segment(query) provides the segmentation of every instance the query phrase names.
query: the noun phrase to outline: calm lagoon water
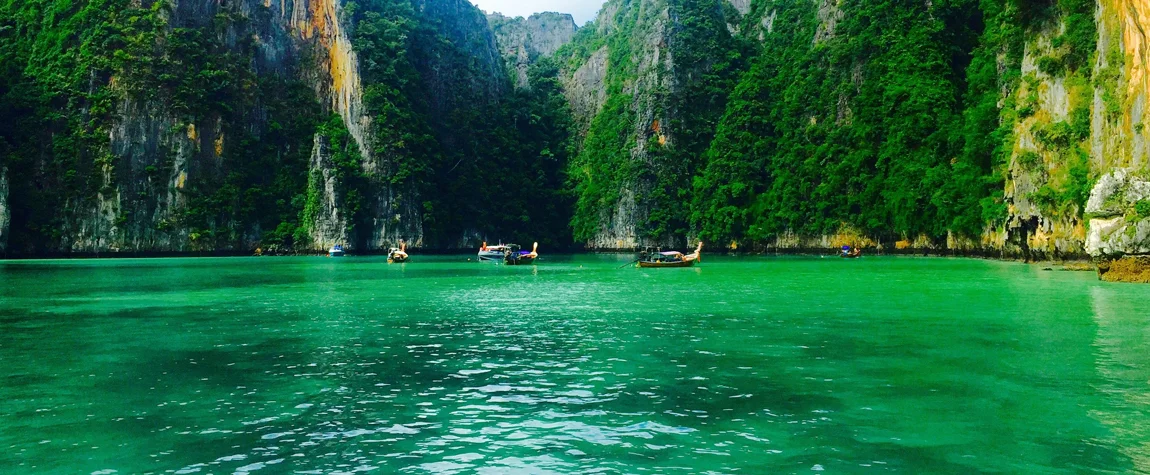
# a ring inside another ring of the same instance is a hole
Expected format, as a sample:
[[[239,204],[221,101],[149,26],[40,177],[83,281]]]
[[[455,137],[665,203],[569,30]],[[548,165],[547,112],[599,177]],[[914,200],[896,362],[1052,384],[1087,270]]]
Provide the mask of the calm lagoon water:
[[[902,258],[706,258],[699,269],[618,269],[627,256],[553,256],[532,268],[466,263],[466,257],[416,257],[407,265],[390,265],[377,258],[195,259],[0,262],[0,473],[531,473],[1150,473],[1150,286],[1099,283],[1091,273],[1043,272],[1040,267],[994,261]]]

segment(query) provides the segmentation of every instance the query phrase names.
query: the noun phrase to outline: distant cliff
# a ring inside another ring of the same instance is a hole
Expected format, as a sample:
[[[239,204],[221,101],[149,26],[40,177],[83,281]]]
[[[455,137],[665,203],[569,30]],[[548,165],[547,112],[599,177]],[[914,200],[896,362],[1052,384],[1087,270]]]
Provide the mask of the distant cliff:
[[[571,15],[547,12],[533,15],[525,19],[521,17],[511,18],[498,13],[489,14],[487,18],[498,40],[501,52],[506,63],[513,71],[516,86],[522,88],[530,87],[528,75],[529,66],[541,57],[551,57],[563,46],[572,41],[578,29]]]
[[[0,129],[0,168],[7,166],[12,187],[0,187],[0,236],[12,254],[222,251],[246,252],[259,247],[294,251],[321,250],[337,242],[356,250],[383,249],[403,239],[414,246],[442,247],[458,244],[466,236],[510,239],[525,231],[515,224],[540,212],[540,222],[555,218],[548,189],[509,186],[505,168],[536,169],[553,175],[558,167],[537,162],[550,147],[549,125],[532,126],[519,120],[522,114],[548,115],[541,100],[515,96],[485,15],[465,0],[390,0],[365,4],[344,4],[339,0],[307,0],[288,2],[178,0],[171,2],[117,0],[98,8],[83,0],[48,1],[63,18],[51,23],[27,20],[43,16],[44,2],[16,1],[0,7],[0,105],[6,119]],[[556,233],[530,237],[555,243],[566,240],[562,225]]]
[[[0,253],[6,252],[8,239],[10,218],[10,212],[7,201],[9,192],[8,173],[7,169],[2,165],[0,165]]]

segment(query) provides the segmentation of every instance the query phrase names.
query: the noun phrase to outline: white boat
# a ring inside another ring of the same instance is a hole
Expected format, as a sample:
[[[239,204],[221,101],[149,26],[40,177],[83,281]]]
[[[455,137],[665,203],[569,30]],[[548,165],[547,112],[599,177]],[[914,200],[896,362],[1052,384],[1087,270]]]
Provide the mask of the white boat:
[[[399,248],[392,248],[389,250],[388,261],[390,263],[404,263],[408,261],[409,257],[408,253],[406,253],[406,244],[402,242]]]
[[[334,245],[329,251],[329,257],[343,257],[346,255],[342,245]]]
[[[479,250],[478,257],[479,261],[502,261],[507,253],[511,250],[510,246],[502,245],[502,244],[495,246],[488,246],[485,241]]]

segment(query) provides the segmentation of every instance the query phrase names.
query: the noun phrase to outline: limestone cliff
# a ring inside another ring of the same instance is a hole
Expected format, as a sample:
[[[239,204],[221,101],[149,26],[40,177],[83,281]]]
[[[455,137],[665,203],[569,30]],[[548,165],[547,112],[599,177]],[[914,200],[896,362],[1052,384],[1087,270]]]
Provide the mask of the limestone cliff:
[[[707,14],[678,3],[609,1],[593,25],[599,41],[576,41],[577,47],[563,54],[565,90],[581,131],[582,159],[604,160],[608,154],[587,154],[588,147],[602,147],[605,132],[624,135],[623,142],[605,141],[626,151],[614,164],[638,179],[608,180],[613,171],[576,160],[572,169],[589,208],[599,209],[592,226],[576,217],[576,231],[593,248],[625,248],[678,241],[695,231],[709,232],[704,222],[718,220],[732,248],[811,249],[847,241],[892,250],[970,253],[1041,259],[1144,253],[1150,206],[1139,191],[1149,175],[1145,116],[1150,83],[1147,73],[1150,24],[1147,3],[1136,0],[1099,0],[1095,6],[1056,1],[1020,11],[1014,1],[989,2],[979,7],[940,5],[933,1],[885,10],[869,2],[722,1],[723,28],[741,39],[761,43],[764,50],[729,48],[726,56],[753,55],[764,71],[749,70],[730,100],[738,105],[726,111],[736,140],[712,142],[708,157],[743,155],[744,164],[704,164],[742,174],[713,177],[718,193],[759,194],[707,210],[696,201],[694,230],[652,235],[651,217],[668,214],[667,205],[651,206],[652,184],[668,167],[653,162],[682,145],[675,105],[689,83],[707,70],[679,57],[708,42],[724,42],[713,22],[709,39],[684,27],[688,15],[696,26]],[[981,233],[959,230],[966,217],[936,217],[956,223],[899,224],[908,208],[892,204],[896,186],[906,186],[913,215],[980,213],[987,224]],[[969,81],[985,81],[986,70],[998,77],[990,104],[1001,112],[998,133],[975,121],[988,114]],[[882,131],[898,117],[923,113],[916,101],[933,102],[935,124],[906,141],[907,127]],[[953,49],[949,55],[899,71],[902,48],[929,55],[936,46]],[[966,172],[961,167],[985,167],[986,176],[960,185],[941,183],[938,177]],[[978,193],[979,182],[1000,182],[981,202],[962,196]],[[945,35],[912,37],[908,29],[931,24]],[[905,91],[948,82],[953,85],[917,98]],[[934,131],[967,136],[931,145],[926,137]],[[897,43],[874,41],[873,31],[902,32]],[[610,131],[595,122],[605,116],[618,117]],[[864,219],[859,214],[888,205],[892,209]],[[870,195],[873,203],[838,204]],[[981,58],[994,58],[998,55],[994,69],[984,67]],[[743,228],[731,240],[731,225]],[[872,158],[896,151],[890,158]]]
[[[561,59],[565,64],[561,79],[578,128],[582,131],[581,152],[572,165],[576,175],[589,182],[600,181],[594,188],[609,187],[609,196],[585,196],[576,213],[576,236],[591,249],[631,249],[646,245],[674,245],[681,238],[653,228],[647,221],[652,212],[666,204],[653,202],[653,196],[666,180],[687,180],[686,170],[665,166],[666,151],[676,146],[678,114],[692,114],[700,111],[680,111],[674,99],[681,94],[686,72],[705,67],[699,64],[677,67],[673,46],[678,40],[674,33],[682,29],[681,18],[673,3],[660,0],[612,1],[605,5],[593,25],[595,41],[585,43],[604,45],[591,51],[581,44],[579,49],[565,50]],[[592,163],[597,155],[613,156],[611,165]],[[623,174],[624,170],[648,170],[651,174]]]
[[[122,0],[124,15],[101,14],[85,22],[105,24],[80,31],[24,29],[29,35],[0,34],[8,54],[0,60],[32,63],[33,43],[52,45],[45,54],[84,60],[64,70],[86,91],[55,85],[50,72],[28,74],[27,84],[5,77],[21,87],[47,91],[26,101],[0,86],[4,110],[23,111],[8,124],[22,124],[19,133],[0,129],[0,142],[13,141],[19,154],[10,163],[20,183],[0,209],[13,215],[14,229],[0,232],[18,254],[223,251],[242,252],[265,246],[320,250],[337,243],[359,250],[385,249],[403,239],[415,248],[423,243],[425,202],[416,189],[397,176],[403,141],[380,142],[377,121],[398,121],[383,110],[368,110],[362,63],[353,24],[364,8],[346,10],[343,0],[299,0],[294,2],[178,0],[169,4]],[[436,38],[420,37],[415,65],[422,112],[433,117],[456,116],[476,103],[493,108],[508,89],[502,61],[484,14],[465,0],[424,0],[371,6],[395,9],[427,26],[419,30]],[[123,29],[132,31],[131,43],[122,44],[125,34],[96,42],[108,46],[76,52],[71,44],[52,41],[53,34],[92,36]],[[3,12],[9,19],[35,14],[35,3],[13,2]],[[349,138],[333,158],[330,140],[336,128]],[[450,133],[438,133],[435,139],[449,149],[456,140]],[[52,115],[69,119],[66,130],[49,122]]]
[[[1106,260],[1150,252],[1150,131],[1146,127],[1150,85],[1150,7],[1144,0],[929,2],[742,0],[608,0],[594,22],[578,29],[569,15],[547,13],[519,19],[485,14],[465,0],[392,0],[353,5],[342,0],[112,1],[110,9],[61,9],[72,20],[30,24],[43,13],[39,2],[15,0],[0,7],[0,111],[15,118],[1,124],[0,245],[15,254],[224,251],[246,252],[258,247],[316,251],[337,243],[368,252],[406,241],[412,246],[449,247],[480,239],[568,232],[589,249],[628,249],[647,245],[682,246],[698,237],[736,249],[809,249],[855,243],[890,250],[972,253],[1038,259],[1092,256]]]
[[[528,69],[537,58],[552,56],[563,46],[572,41],[578,29],[571,15],[548,12],[531,15],[525,19],[521,17],[510,18],[498,13],[488,14],[488,21],[496,36],[503,59],[513,71],[516,87],[529,88]]]
[[[449,41],[463,54],[474,69],[469,76],[460,71],[442,71],[429,68],[429,72],[438,73],[426,75],[425,79],[429,84],[435,111],[441,111],[470,104],[458,104],[437,101],[452,97],[451,88],[467,87],[477,94],[470,99],[477,101],[497,101],[506,92],[507,84],[504,73],[505,69],[495,35],[489,25],[485,14],[466,0],[422,0],[421,7],[431,24],[436,25],[442,37]]]
[[[0,166],[0,253],[6,252],[9,231],[10,217],[7,200],[8,200],[8,172],[6,167]]]
[[[1063,47],[1053,45],[1065,28],[1065,21],[1053,23],[1038,35],[1028,39],[1022,65],[1023,82],[1011,98],[1028,112],[1015,123],[1013,149],[1005,196],[1010,205],[1008,222],[1004,229],[989,232],[985,242],[1010,254],[1037,257],[1090,255],[1098,258],[1150,253],[1150,222],[1137,212],[1138,203],[1150,198],[1144,179],[1150,169],[1146,108],[1150,93],[1147,66],[1150,59],[1150,43],[1146,34],[1150,27],[1150,5],[1136,0],[1101,0],[1097,6],[1097,48],[1089,75],[1046,66],[1064,54]],[[1078,186],[1086,186],[1088,201],[1073,203],[1051,199],[1052,192]]]
[[[1099,86],[1094,89],[1092,107],[1091,164],[1100,178],[1091,193],[1086,211],[1089,227],[1085,250],[1098,258],[1115,258],[1125,255],[1150,254],[1150,129],[1150,118],[1147,114],[1150,103],[1150,4],[1136,0],[1102,0],[1100,4],[1098,58],[1095,73],[1100,76]]]

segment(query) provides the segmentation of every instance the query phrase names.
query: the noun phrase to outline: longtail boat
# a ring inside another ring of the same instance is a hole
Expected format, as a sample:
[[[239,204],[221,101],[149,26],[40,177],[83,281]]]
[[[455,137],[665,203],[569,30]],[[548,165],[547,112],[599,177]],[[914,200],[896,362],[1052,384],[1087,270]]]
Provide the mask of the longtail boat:
[[[406,252],[406,242],[401,242],[399,248],[391,248],[389,252],[388,259],[388,263],[404,263],[409,260],[409,256]]]
[[[484,241],[478,253],[478,260],[483,261],[495,261],[504,259],[505,255],[509,251],[510,247],[502,244],[495,246],[489,246]]]
[[[658,251],[649,251],[642,254],[638,262],[638,267],[643,268],[680,268],[691,267],[701,261],[701,252],[703,245],[701,241],[694,253],[685,255],[683,253],[675,251],[664,252]]]
[[[529,252],[520,250],[519,246],[514,244],[508,245],[508,249],[504,256],[504,263],[507,265],[531,265],[538,257],[538,243],[536,242],[533,247],[533,250]]]

